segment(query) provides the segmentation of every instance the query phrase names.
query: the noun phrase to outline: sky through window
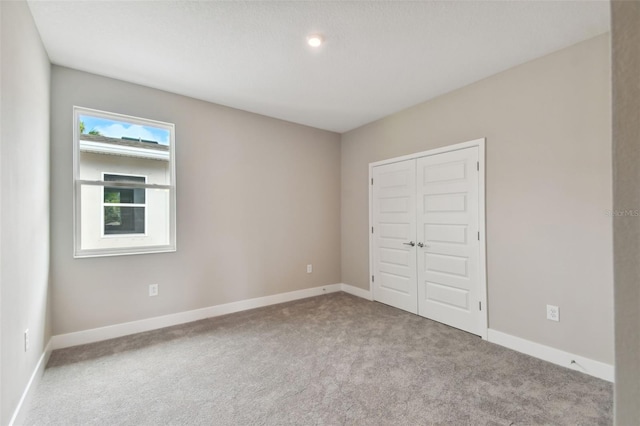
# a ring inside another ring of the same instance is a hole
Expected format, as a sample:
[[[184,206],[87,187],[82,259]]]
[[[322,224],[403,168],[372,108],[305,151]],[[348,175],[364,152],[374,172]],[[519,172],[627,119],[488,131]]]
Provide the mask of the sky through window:
[[[96,132],[103,136],[115,138],[120,138],[124,137],[140,139],[157,142],[163,145],[169,145],[170,132],[164,129],[151,126],[146,126],[86,115],[80,115],[80,121],[84,126],[83,133]]]

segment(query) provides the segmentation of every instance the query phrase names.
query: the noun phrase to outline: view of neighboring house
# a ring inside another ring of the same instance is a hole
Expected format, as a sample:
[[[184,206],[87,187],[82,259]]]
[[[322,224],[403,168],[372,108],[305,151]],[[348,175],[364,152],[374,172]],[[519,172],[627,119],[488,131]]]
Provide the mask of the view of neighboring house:
[[[170,183],[170,147],[153,141],[123,137],[119,139],[110,137],[82,133],[80,139],[79,175],[82,180],[114,182],[114,186],[81,185],[81,245],[84,250],[144,246],[165,245],[169,244],[170,226],[169,215],[170,199],[168,190],[133,187],[137,184],[147,184],[166,185]]]

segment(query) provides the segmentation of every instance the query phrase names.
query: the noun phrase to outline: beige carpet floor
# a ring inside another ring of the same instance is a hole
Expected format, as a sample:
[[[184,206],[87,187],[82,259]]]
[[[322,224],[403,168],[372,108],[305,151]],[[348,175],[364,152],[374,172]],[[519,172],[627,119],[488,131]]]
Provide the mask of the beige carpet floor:
[[[612,423],[612,387],[610,383],[497,346],[474,336],[403,311],[341,293],[336,293],[53,352],[26,419],[26,425],[415,425],[438,424],[463,425],[595,425]]]

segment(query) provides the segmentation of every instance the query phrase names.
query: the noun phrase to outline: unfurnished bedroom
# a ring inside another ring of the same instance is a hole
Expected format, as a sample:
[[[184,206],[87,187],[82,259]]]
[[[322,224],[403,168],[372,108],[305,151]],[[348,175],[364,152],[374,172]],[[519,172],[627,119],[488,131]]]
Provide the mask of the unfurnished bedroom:
[[[68,1],[21,0],[0,2],[1,59],[0,254],[1,380],[0,425],[577,425],[631,425],[640,423],[640,265],[640,197],[637,193],[640,129],[640,3],[623,1]]]

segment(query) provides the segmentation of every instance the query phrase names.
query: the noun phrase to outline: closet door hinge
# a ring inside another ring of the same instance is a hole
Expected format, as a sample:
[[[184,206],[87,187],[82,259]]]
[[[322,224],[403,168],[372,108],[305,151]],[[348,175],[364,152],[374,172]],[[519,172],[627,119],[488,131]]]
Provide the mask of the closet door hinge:
[[[374,231],[374,227],[371,228],[371,232],[373,235]]]
[[[479,303],[479,309],[481,312],[482,309],[481,300]]]
[[[373,274],[372,277],[372,282],[375,282],[375,278]]]
[[[373,178],[371,178],[371,185],[373,185]]]
[[[477,162],[477,171],[479,171],[479,162]]]
[[[479,230],[477,234],[477,239],[480,240],[480,235]]]

